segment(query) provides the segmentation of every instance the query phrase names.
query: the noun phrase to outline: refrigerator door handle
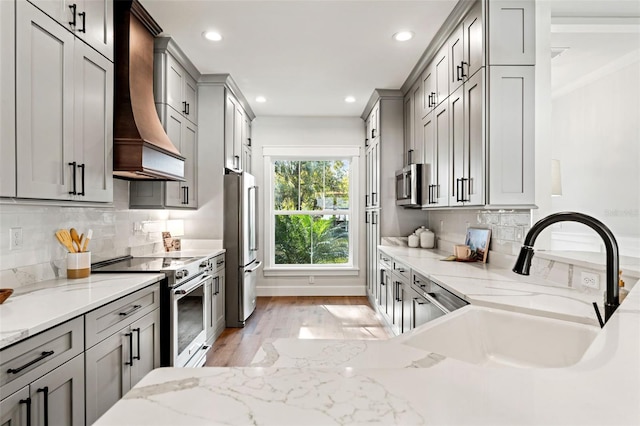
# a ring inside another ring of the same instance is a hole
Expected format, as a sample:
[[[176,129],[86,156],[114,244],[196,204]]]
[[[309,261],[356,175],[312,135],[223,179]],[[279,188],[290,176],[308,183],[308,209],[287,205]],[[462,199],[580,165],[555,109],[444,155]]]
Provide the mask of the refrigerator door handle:
[[[257,214],[258,186],[250,186],[249,189],[249,198],[250,230],[250,242],[249,251],[258,251],[258,234],[257,227],[258,221]],[[251,192],[251,191],[253,191],[253,198]]]
[[[261,261],[257,261],[254,267],[250,269],[245,270],[244,273],[252,273],[259,269],[262,264],[262,262]]]

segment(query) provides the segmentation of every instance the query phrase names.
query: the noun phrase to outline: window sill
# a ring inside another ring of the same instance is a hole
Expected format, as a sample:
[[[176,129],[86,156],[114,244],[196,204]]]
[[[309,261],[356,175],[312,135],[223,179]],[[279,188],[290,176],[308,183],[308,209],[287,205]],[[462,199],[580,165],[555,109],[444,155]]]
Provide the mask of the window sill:
[[[289,267],[265,267],[263,273],[265,277],[272,276],[311,276],[309,275],[318,276],[358,276],[360,272],[359,267],[349,266],[347,267],[319,268],[301,267],[303,268]]]

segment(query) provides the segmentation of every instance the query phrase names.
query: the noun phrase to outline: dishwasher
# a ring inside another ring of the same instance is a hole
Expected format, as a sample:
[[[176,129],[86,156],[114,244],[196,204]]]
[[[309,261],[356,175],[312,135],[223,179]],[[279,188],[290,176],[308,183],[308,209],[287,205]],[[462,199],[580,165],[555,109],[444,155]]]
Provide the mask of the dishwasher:
[[[467,305],[467,302],[441,286],[419,274],[412,272],[411,285],[412,298],[411,315],[412,320],[411,329],[421,325]]]

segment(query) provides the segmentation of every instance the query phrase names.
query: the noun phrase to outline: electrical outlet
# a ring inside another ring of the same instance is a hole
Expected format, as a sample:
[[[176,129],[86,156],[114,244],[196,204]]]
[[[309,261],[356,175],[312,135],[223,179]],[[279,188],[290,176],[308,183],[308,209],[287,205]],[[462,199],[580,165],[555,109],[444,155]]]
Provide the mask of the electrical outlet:
[[[314,276],[309,276],[309,284],[314,284]]]
[[[584,287],[590,287],[588,288],[598,289],[600,288],[599,281],[599,275],[594,273],[584,272],[585,271],[581,272],[581,282]]]
[[[15,250],[21,248],[23,245],[23,239],[22,228],[10,228],[10,250]]]

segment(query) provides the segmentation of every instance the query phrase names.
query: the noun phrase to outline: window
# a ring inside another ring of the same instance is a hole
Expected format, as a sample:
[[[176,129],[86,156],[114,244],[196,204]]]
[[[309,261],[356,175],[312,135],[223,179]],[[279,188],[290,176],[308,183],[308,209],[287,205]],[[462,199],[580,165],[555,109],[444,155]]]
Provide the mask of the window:
[[[321,158],[309,154],[298,158],[280,156],[266,157],[265,164],[268,168],[269,198],[269,217],[267,221],[269,239],[268,250],[268,269],[295,271],[305,270],[328,271],[354,269],[354,248],[357,234],[352,221],[355,211],[352,201],[357,199],[353,193],[356,186],[357,156],[337,155],[331,158]]]

